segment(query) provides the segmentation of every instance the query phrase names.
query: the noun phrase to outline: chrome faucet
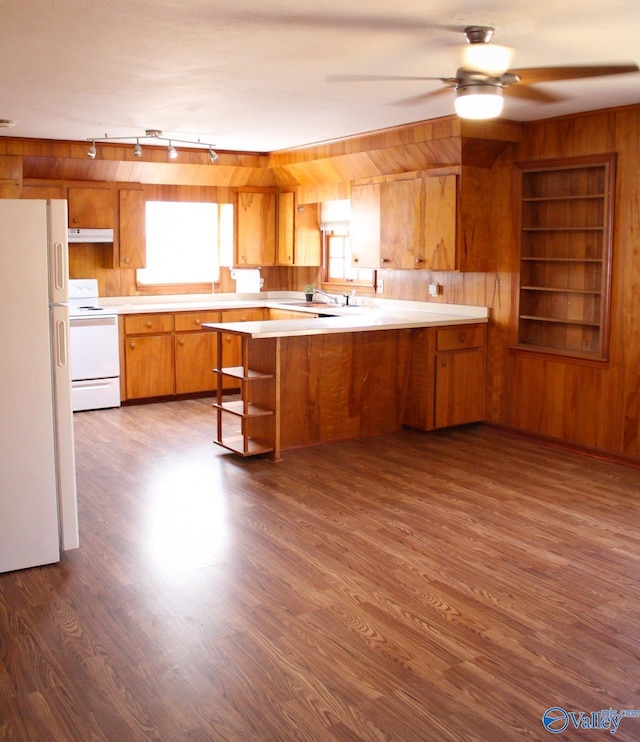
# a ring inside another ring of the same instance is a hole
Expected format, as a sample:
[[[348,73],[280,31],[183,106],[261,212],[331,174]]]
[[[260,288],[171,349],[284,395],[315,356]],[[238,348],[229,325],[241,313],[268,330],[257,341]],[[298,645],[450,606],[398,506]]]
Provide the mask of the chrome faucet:
[[[332,302],[336,304],[336,305],[340,305],[337,297],[333,295],[327,293],[321,290],[316,288],[315,290],[314,288],[314,293],[322,295],[328,298]]]

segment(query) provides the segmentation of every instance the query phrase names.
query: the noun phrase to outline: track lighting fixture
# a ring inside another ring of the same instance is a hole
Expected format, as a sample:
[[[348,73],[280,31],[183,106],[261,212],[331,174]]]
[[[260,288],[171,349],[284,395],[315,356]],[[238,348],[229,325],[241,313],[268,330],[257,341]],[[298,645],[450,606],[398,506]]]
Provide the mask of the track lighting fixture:
[[[147,129],[144,135],[139,136],[111,137],[106,134],[102,137],[92,138],[86,140],[92,143],[87,153],[88,157],[95,159],[97,154],[96,142],[120,141],[135,140],[133,151],[134,157],[142,157],[143,153],[143,149],[140,143],[140,139],[150,139],[168,143],[167,148],[167,154],[169,159],[176,159],[179,154],[173,143],[177,143],[196,147],[207,148],[210,162],[214,164],[219,161],[219,156],[214,150],[212,145],[199,140],[195,141],[174,139],[169,139],[162,136],[162,131],[157,129]]]

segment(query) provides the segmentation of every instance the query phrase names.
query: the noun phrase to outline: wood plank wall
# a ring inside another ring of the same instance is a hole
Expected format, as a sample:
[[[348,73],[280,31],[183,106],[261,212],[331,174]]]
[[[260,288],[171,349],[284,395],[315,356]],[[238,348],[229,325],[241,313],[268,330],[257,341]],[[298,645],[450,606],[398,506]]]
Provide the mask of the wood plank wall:
[[[640,168],[640,105],[517,126],[500,123],[500,139],[511,142],[499,155],[483,145],[483,167],[463,173],[463,181],[474,185],[461,193],[461,209],[490,209],[496,220],[490,233],[464,235],[467,240],[481,239],[492,266],[478,265],[478,272],[383,271],[384,297],[490,306],[491,311],[487,384],[487,421],[640,461],[640,301],[640,191],[636,184]],[[599,153],[618,153],[613,255],[610,361],[604,368],[509,351],[515,335],[516,321],[512,297],[517,285],[518,246],[515,162]],[[177,185],[234,187],[240,184],[293,186],[303,202],[348,196],[350,180],[444,166],[461,148],[447,139],[466,134],[454,119],[410,126],[288,152],[229,160],[231,170],[221,171],[190,165],[186,176],[174,177]],[[317,276],[314,269],[280,268],[263,268],[266,290],[297,290]],[[132,293],[132,272],[101,268],[99,252],[95,258],[85,258],[84,271],[107,270],[109,292],[115,295]],[[29,159],[29,175],[46,180],[46,159],[68,156],[63,144],[40,147]],[[173,178],[163,163],[154,170],[148,163],[145,172],[150,187]],[[18,147],[7,140],[0,142],[0,155],[19,155],[30,150],[24,142]],[[491,140],[481,125],[468,135],[470,142],[486,143]],[[439,282],[444,290],[435,300],[428,296],[428,283]],[[233,281],[224,273],[222,290],[233,290]],[[491,188],[482,178],[491,171]],[[122,165],[117,169],[121,176],[129,171]],[[52,178],[65,175],[59,167]]]

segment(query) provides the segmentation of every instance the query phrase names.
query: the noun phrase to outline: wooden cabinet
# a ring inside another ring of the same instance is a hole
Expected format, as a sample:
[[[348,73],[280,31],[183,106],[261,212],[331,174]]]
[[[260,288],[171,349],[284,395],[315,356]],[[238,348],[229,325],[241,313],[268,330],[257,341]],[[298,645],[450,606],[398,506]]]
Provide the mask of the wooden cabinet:
[[[402,424],[426,430],[480,421],[484,418],[486,349],[486,324],[471,324],[437,328],[425,328],[412,331],[410,369],[404,392]]]
[[[119,224],[119,267],[124,268],[144,268],[146,261],[146,232],[145,228],[146,214],[146,198],[143,190],[121,189],[118,192]]]
[[[380,268],[380,228],[381,224],[380,205],[380,183],[373,184],[355,185],[351,187],[351,215],[350,234],[352,263],[355,268]]]
[[[124,328],[125,390],[127,399],[138,399],[171,395],[175,393],[173,314],[153,313],[149,314],[128,315],[124,317]]]
[[[456,265],[456,235],[457,183],[455,174],[406,180],[398,180],[382,183],[380,189],[380,268],[399,269],[455,270]]]
[[[278,202],[278,232],[277,261],[278,265],[312,266],[320,266],[322,262],[322,245],[319,218],[320,205],[316,203],[306,204],[298,204],[294,192],[279,193]]]
[[[586,358],[605,359],[607,354],[610,293],[614,155],[574,159],[521,164],[521,234],[518,345],[525,348]]]
[[[253,341],[247,336],[237,336],[240,342],[240,363],[236,366],[221,366],[215,370],[218,378],[216,401],[213,405],[217,415],[217,431],[215,443],[244,457],[275,451],[275,418],[279,339],[273,339]],[[224,401],[225,379],[231,379],[233,384],[240,387],[240,400]],[[219,358],[224,356],[222,332],[216,332]]]
[[[212,391],[216,390],[216,377],[213,370],[217,365],[217,349],[216,338],[214,334],[202,329],[202,324],[218,322],[220,313],[216,311],[203,311],[201,312],[186,312],[176,313],[174,317],[175,341],[175,388],[176,394],[182,394]]]
[[[435,330],[434,428],[439,428],[480,421],[484,418],[485,383],[485,347],[486,325],[470,325],[452,328]]]
[[[21,194],[23,178],[23,157],[15,155],[0,155],[0,198],[19,198]]]
[[[114,193],[112,189],[107,187],[101,188],[69,187],[67,196],[68,200],[69,226],[73,228],[104,228],[113,229],[115,224]]]
[[[235,263],[236,267],[274,265],[276,261],[276,192],[246,191],[239,191],[237,195],[237,206],[235,210]]]

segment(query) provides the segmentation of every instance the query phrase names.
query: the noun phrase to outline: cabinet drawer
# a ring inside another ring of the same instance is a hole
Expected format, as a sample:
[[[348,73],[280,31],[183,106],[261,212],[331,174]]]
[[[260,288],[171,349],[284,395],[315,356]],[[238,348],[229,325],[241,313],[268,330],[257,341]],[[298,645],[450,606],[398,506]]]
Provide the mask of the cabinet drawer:
[[[460,326],[456,328],[441,329],[436,331],[436,347],[437,351],[445,351],[468,348],[480,347],[484,345],[484,334],[485,330],[484,325],[474,325],[470,326]]]
[[[174,318],[175,328],[175,332],[183,332],[199,330],[203,323],[215,323],[220,321],[220,313],[217,311],[201,311],[199,312],[184,312],[176,313]]]
[[[251,308],[247,309],[222,310],[220,314],[220,321],[225,323],[230,322],[256,321],[264,319],[264,310],[260,308]]]
[[[159,333],[171,332],[173,329],[173,314],[167,314],[155,313],[152,314],[128,315],[124,317],[124,327],[126,335],[131,335]]]

